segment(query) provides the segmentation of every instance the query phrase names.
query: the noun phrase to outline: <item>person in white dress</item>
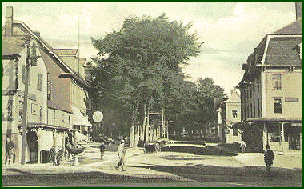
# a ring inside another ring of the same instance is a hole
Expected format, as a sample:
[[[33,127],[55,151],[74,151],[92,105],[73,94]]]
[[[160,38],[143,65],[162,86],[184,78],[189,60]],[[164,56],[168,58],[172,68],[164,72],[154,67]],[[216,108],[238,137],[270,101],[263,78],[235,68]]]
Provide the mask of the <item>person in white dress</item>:
[[[124,160],[126,153],[125,145],[125,141],[123,139],[118,147],[118,162],[116,168],[118,170],[120,166],[122,169],[122,171],[125,171],[123,167],[124,165]]]

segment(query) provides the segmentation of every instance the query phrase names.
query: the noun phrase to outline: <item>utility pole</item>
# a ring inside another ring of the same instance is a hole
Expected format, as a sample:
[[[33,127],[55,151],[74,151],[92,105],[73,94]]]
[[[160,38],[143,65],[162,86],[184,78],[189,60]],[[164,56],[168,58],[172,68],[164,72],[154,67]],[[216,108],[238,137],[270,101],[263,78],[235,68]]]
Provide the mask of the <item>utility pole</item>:
[[[36,46],[32,45],[34,46],[30,47],[30,36],[26,36],[25,39],[25,46],[27,51],[26,52],[26,62],[25,77],[25,81],[24,86],[25,84],[24,95],[23,103],[22,122],[22,157],[21,162],[24,166],[25,163],[26,149],[26,141],[27,121],[27,110],[28,92],[29,82],[30,70],[30,66],[36,66],[37,64],[37,60],[38,56],[36,54]]]
[[[23,104],[22,123],[22,158],[21,162],[24,166],[25,162],[26,146],[26,140],[27,122],[27,105],[28,93],[28,89],[30,69],[30,46],[29,48],[30,43],[30,39],[28,38],[27,37],[25,44],[27,50],[26,53],[27,55],[26,60],[25,79],[25,83],[24,95]]]

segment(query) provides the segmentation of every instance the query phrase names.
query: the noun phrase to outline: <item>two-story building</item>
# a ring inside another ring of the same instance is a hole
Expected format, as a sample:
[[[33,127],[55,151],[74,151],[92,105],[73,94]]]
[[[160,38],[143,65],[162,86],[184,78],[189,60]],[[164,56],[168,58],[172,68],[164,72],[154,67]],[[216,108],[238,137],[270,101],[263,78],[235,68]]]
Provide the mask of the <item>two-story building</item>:
[[[247,148],[252,151],[263,151],[268,143],[272,149],[276,151],[283,152],[287,150],[300,150],[302,142],[302,16],[298,13],[296,21],[285,27],[271,34],[266,35],[248,58],[246,64],[243,65],[242,69],[245,70],[242,81],[237,85],[241,92],[242,114],[242,120],[244,124],[244,139],[247,144]],[[297,12],[302,9],[301,4],[297,4]]]
[[[236,142],[240,143],[242,140],[242,130],[237,128],[233,128],[234,124],[241,122],[241,101],[240,94],[238,89],[234,88],[235,89],[231,90],[231,93],[227,101],[226,102],[226,143],[232,143]]]

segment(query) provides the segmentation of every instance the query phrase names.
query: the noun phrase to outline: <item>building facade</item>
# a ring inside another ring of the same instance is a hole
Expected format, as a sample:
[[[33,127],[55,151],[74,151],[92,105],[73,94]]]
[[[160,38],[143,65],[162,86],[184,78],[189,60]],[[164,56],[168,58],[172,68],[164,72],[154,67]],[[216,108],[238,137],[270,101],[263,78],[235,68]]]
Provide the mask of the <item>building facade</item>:
[[[2,83],[2,144],[5,148],[2,148],[2,162],[5,162],[5,157],[6,153],[5,145],[7,141],[13,141],[15,148],[12,150],[15,155],[15,163],[20,163],[22,160],[22,156],[26,158],[24,163],[45,163],[49,161],[49,153],[51,148],[66,151],[65,146],[68,141],[73,141],[75,134],[73,127],[73,121],[74,113],[72,109],[72,102],[78,101],[78,96],[72,95],[72,90],[71,81],[78,87],[74,90],[82,90],[76,93],[84,93],[83,90],[89,90],[89,87],[83,79],[72,69],[54,52],[53,48],[44,41],[40,36],[39,32],[34,32],[23,22],[14,21],[14,14],[12,6],[8,6],[6,10],[6,25],[2,29],[2,66],[3,70]],[[71,74],[74,78],[59,78],[58,76],[63,73]],[[25,147],[25,155],[23,154],[24,138],[26,138]],[[23,128],[26,128],[26,137],[23,137]],[[29,98],[25,98],[26,90]],[[27,105],[25,110],[24,106],[25,101]]]
[[[71,99],[70,104],[73,115],[72,116],[72,127],[77,133],[76,141],[89,140],[89,131],[92,126],[90,122],[89,123],[86,110],[86,101],[88,98],[85,90],[82,90],[81,87],[74,82],[69,82],[70,86],[69,85],[70,91],[70,97]],[[85,64],[86,60],[85,58],[79,58],[78,55],[78,49],[54,49],[54,52],[73,70],[75,70],[76,74],[77,74],[83,78],[85,77],[85,70],[83,65]]]
[[[266,35],[248,58],[242,69],[245,70],[242,80],[238,85],[241,92],[242,114],[242,120],[245,124],[244,139],[251,151],[260,151],[265,150],[265,147],[268,143],[272,149],[276,151],[283,152],[287,150],[300,150],[302,142],[302,18],[297,15],[297,20],[289,25],[271,34]]]
[[[240,94],[238,89],[234,88],[231,92],[230,96],[226,102],[226,143],[232,143],[236,142],[240,143],[242,140],[242,131],[241,129],[233,128],[233,125],[239,122],[241,122],[241,101]]]

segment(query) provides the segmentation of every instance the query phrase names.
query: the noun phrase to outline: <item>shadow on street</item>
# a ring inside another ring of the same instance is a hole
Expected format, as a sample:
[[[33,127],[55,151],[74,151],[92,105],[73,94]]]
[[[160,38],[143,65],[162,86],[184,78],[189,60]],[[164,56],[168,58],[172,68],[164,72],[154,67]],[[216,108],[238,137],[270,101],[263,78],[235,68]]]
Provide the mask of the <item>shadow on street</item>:
[[[200,182],[221,182],[244,183],[250,183],[254,186],[281,186],[298,187],[302,186],[302,170],[298,169],[294,170],[281,168],[272,167],[271,175],[267,176],[265,169],[265,167],[257,166],[248,166],[240,168],[233,167],[209,166],[199,165],[194,166],[138,166],[140,167],[159,171],[166,172],[190,179]]]

